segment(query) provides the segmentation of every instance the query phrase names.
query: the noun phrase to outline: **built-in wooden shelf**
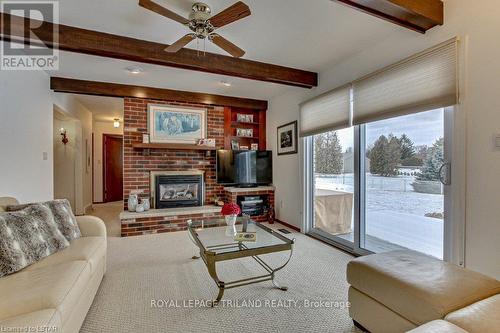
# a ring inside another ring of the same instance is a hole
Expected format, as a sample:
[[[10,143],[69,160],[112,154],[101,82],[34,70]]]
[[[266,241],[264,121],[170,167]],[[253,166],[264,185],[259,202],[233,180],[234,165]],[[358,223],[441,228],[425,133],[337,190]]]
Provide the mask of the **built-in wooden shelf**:
[[[235,107],[224,107],[224,148],[230,150],[236,142],[245,146],[257,143],[260,150],[264,150],[267,148],[266,139],[266,110],[262,109],[241,108]],[[253,137],[241,137],[237,136],[238,132],[238,128],[249,129],[253,129]],[[253,121],[249,122],[245,121],[238,121],[238,114],[253,115]]]
[[[210,151],[214,151],[218,149],[217,147],[199,146],[201,145],[191,144],[169,143],[133,143],[132,145],[134,149],[164,149],[187,150],[195,150]]]
[[[252,137],[236,136],[232,136],[232,138],[237,139],[244,139],[257,140],[260,138],[258,137]]]
[[[253,125],[258,126],[261,124],[258,122],[246,122],[238,121],[234,121],[233,123],[232,121],[232,126],[247,125]]]

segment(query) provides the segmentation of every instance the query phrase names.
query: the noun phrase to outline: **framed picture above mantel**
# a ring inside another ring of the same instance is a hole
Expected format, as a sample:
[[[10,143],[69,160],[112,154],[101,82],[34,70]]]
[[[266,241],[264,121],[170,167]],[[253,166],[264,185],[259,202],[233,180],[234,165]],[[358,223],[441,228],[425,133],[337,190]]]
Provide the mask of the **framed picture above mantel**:
[[[277,154],[280,155],[296,154],[298,151],[298,140],[297,121],[293,121],[295,122],[288,123],[277,128]]]
[[[201,139],[205,139],[207,132],[207,109],[203,108],[185,107],[168,105],[148,104],[148,130],[151,143],[174,143],[195,144]]]

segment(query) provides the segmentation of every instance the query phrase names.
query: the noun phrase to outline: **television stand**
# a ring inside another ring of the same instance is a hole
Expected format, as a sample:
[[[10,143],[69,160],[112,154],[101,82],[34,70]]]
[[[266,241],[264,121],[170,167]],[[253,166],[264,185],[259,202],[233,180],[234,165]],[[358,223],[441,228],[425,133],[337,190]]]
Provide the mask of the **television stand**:
[[[248,212],[253,211],[252,216],[252,220],[259,222],[268,222],[268,210],[275,207],[275,188],[272,186],[259,186],[257,187],[246,188],[236,187],[227,187],[224,189],[226,202],[230,202],[238,204],[242,209]],[[259,197],[257,201],[257,197]]]
[[[239,184],[234,187],[241,188],[256,188],[260,185],[256,184]]]

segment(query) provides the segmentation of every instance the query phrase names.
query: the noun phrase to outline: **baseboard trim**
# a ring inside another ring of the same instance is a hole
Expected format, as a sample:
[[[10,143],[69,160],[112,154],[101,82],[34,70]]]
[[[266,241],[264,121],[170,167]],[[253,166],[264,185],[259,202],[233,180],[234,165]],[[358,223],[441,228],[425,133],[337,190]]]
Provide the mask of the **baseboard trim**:
[[[289,228],[298,232],[301,232],[301,229],[297,227],[282,221],[281,220],[275,219],[276,222],[281,224]]]

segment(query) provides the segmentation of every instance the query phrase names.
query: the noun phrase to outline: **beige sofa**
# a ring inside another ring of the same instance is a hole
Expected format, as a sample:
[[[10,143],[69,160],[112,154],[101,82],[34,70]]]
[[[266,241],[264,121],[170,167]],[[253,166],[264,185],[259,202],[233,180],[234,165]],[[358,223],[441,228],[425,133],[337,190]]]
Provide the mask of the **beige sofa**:
[[[83,237],[73,241],[69,247],[46,258],[14,274],[0,278],[0,332],[29,331],[34,328],[41,332],[40,328],[48,328],[53,330],[42,330],[55,332],[52,328],[57,328],[56,332],[61,332],[67,333],[78,332],[93,301],[106,269],[106,253],[107,249],[106,230],[104,223],[98,218],[90,216],[76,217]],[[6,205],[18,203],[14,198],[0,198],[0,212]]]
[[[421,333],[427,332],[438,333],[443,332],[496,333],[500,332],[500,281],[472,271],[436,259],[413,251],[399,250],[385,253],[371,255],[355,259],[348,264],[347,277],[349,284],[350,315],[357,325],[372,333],[400,333],[404,332]]]

